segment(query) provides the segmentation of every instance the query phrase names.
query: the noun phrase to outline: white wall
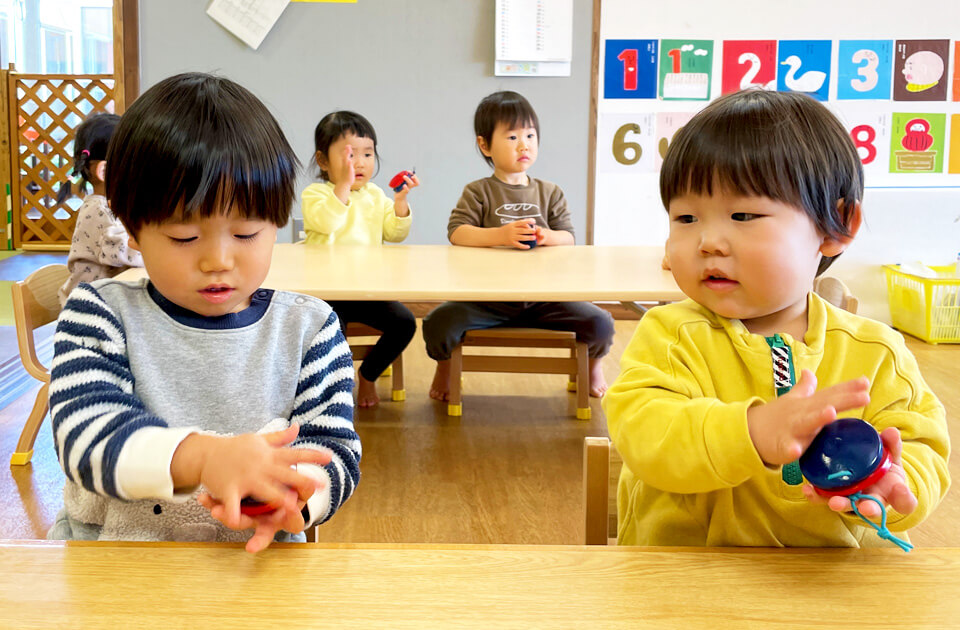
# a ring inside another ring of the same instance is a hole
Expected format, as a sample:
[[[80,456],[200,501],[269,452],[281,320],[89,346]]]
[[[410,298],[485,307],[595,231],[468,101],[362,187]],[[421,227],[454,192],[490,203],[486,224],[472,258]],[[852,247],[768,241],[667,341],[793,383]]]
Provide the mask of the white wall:
[[[676,4],[654,4],[632,0],[603,0],[601,38],[668,38],[691,37],[706,39],[959,39],[955,26],[960,24],[960,3],[953,0],[922,0],[906,5],[896,0],[876,0],[869,2],[837,2],[833,0],[785,0],[772,4],[764,0],[694,1],[679,11]],[[860,314],[890,323],[882,264],[919,260],[927,264],[949,264],[955,260],[960,247],[960,188],[872,188],[869,175],[863,205],[866,223],[849,250],[826,272],[842,279],[860,299]],[[665,212],[659,198],[657,173],[626,175],[598,173],[595,216],[596,242],[660,244],[665,239],[668,229]],[[637,101],[601,101],[599,107],[601,114],[639,111]],[[670,102],[672,111],[698,111],[705,102]],[[897,111],[923,111],[926,103],[897,104]],[[937,103],[931,111],[960,111],[957,103]],[[716,91],[719,95],[719,73],[714,73]]]
[[[446,243],[447,219],[465,184],[491,173],[474,146],[473,113],[482,96],[505,88],[523,93],[538,111],[542,134],[540,157],[531,174],[558,183],[566,192],[580,243],[585,237],[592,0],[574,0],[572,76],[560,78],[494,78],[494,0],[361,0],[356,3],[291,3],[259,49],[254,52],[205,15],[208,3],[197,0],[140,0],[141,88],[145,89],[166,77],[182,71],[213,71],[241,83],[263,99],[277,117],[301,161],[313,155],[313,129],[323,115],[335,109],[352,109],[368,117],[377,131],[383,167],[375,181],[384,189],[393,173],[415,166],[423,184],[409,196],[415,216],[408,243]],[[298,183],[300,190],[313,180],[305,174]]]

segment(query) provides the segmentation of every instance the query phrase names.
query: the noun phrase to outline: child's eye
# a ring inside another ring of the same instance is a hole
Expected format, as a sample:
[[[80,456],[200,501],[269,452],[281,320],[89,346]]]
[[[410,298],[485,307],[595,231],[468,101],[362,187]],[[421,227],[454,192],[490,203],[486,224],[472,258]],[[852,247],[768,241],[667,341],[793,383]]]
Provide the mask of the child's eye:
[[[186,244],[196,240],[198,237],[175,238],[177,237],[169,236],[170,240],[177,244]]]
[[[507,139],[512,140],[517,140],[517,136],[515,135],[511,135],[507,137],[509,138]]]
[[[672,219],[676,222],[683,224],[687,224],[692,223],[696,220],[694,216],[687,214],[679,215]]]
[[[531,140],[535,138],[536,137],[535,134],[531,133],[532,134],[528,134],[527,138]]]
[[[258,231],[250,234],[234,234],[235,238],[242,240],[251,240],[257,237],[261,233]]]
[[[749,221],[760,217],[761,215],[751,213],[743,212],[736,212],[731,215],[731,218],[735,221]]]

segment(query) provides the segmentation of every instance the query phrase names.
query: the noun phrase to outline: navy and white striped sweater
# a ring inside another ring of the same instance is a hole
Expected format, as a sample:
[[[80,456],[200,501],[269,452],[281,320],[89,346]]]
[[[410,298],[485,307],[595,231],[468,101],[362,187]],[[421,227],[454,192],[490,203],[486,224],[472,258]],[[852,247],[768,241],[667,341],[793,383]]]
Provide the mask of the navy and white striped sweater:
[[[311,522],[325,522],[353,492],[359,480],[360,441],[353,427],[353,368],[351,354],[335,314],[324,301],[296,294],[259,289],[245,311],[214,318],[201,317],[167,301],[145,280],[127,283],[109,279],[81,285],[72,292],[58,320],[50,392],[55,448],[66,476],[65,511],[72,520],[107,529],[135,501],[175,500],[168,466],[180,440],[198,430],[227,434],[255,432],[278,417],[302,426],[294,447],[329,449],[333,461],[324,467],[300,464],[300,471],[328,482],[308,502]],[[131,536],[165,540],[171,533],[163,529],[162,518],[143,526],[161,528]],[[104,537],[131,537],[129,526],[123,535],[105,531]]]

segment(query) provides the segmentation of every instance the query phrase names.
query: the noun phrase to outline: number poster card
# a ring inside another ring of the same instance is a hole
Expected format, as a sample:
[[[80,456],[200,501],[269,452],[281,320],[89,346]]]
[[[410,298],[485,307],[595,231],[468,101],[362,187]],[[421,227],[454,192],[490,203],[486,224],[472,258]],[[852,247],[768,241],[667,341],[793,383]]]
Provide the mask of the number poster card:
[[[605,173],[624,173],[653,172],[655,168],[654,157],[656,153],[654,133],[655,114],[650,113],[612,115],[604,115],[598,122],[598,171]]]
[[[947,93],[947,79],[946,70],[949,57],[949,40],[896,40],[893,101],[945,101]]]
[[[657,95],[657,50],[658,42],[655,38],[644,40],[607,40],[605,44],[604,75],[604,99],[655,99]]]
[[[942,113],[906,113],[896,112],[892,114],[890,173],[941,173],[943,169],[943,154],[945,143],[945,135],[946,115]]]
[[[838,48],[838,69],[837,100],[873,99],[880,100],[889,100],[891,95],[891,79],[893,56],[893,40],[840,40]]]
[[[776,90],[777,66],[777,40],[724,40],[723,44],[722,67],[722,93],[725,94],[748,88],[759,88],[769,90]]]
[[[692,112],[658,112],[656,119],[656,141],[655,170],[659,171],[665,157],[666,153],[676,134],[694,115]]]
[[[832,42],[828,40],[780,40],[778,49],[778,90],[784,91],[804,92],[821,101],[827,101],[829,96]]]
[[[842,122],[850,134],[862,163],[866,181],[875,182],[881,181],[888,177],[890,140],[890,113],[876,109],[865,109],[858,103],[842,102],[830,107]]]
[[[713,62],[713,40],[691,40],[665,39],[661,41],[659,78],[660,82],[660,97],[664,100],[709,100],[711,91],[711,77]]]

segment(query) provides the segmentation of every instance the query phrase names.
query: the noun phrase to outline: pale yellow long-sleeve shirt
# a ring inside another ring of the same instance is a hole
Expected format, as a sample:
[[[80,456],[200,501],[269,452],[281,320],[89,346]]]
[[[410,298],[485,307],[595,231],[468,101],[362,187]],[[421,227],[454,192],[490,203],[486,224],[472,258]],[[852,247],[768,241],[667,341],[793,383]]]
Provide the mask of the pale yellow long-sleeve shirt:
[[[412,212],[405,217],[397,217],[393,203],[376,184],[368,183],[356,191],[351,191],[346,206],[334,195],[334,185],[330,182],[310,184],[302,193],[302,210],[307,244],[319,243],[326,244],[380,245],[383,241],[400,242],[408,235],[412,220]]]
[[[621,373],[602,401],[612,442],[625,461],[618,486],[618,543],[642,545],[775,546],[873,546],[888,545],[855,515],[842,515],[806,500],[800,487],[784,483],[780,468],[766,467],[752,444],[747,427],[747,408],[776,398],[770,349],[763,336],[749,333],[741,322],[721,317],[690,300],[651,309],[641,320],[621,360]],[[820,389],[865,375],[870,379],[870,402],[865,408],[843,412],[841,416],[862,418],[880,431],[887,427],[898,427],[903,441],[903,462],[909,487],[920,502],[913,514],[901,515],[888,508],[888,527],[902,532],[926,519],[949,488],[948,458],[950,447],[944,408],[923,380],[915,360],[899,333],[880,323],[842,311],[811,293],[808,302],[808,330],[803,341],[780,335],[791,347],[796,375],[804,368],[815,373]]]

